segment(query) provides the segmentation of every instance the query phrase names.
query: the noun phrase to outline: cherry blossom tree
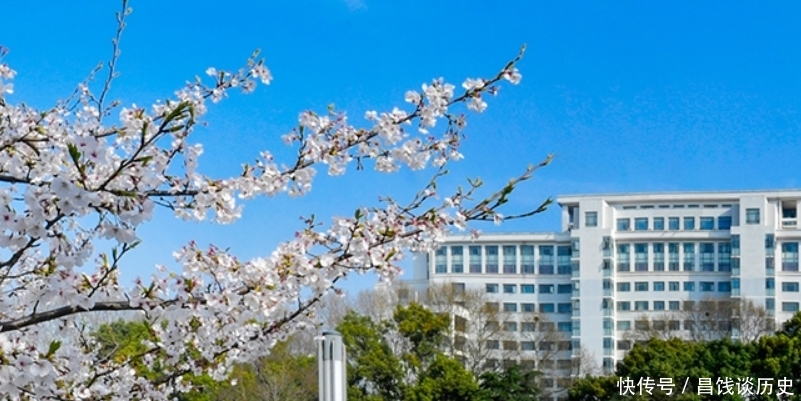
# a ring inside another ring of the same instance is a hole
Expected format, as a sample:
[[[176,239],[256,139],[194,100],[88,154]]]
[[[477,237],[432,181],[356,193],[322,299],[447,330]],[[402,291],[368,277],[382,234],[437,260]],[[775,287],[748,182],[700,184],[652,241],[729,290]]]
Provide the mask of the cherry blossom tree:
[[[450,193],[437,193],[437,181],[447,173],[447,163],[463,158],[459,150],[467,120],[464,112],[484,112],[488,95],[495,95],[503,82],[517,84],[522,78],[516,67],[522,52],[493,76],[485,79],[466,79],[460,89],[439,79],[405,94],[406,106],[384,112],[367,111],[364,124],[357,124],[345,113],[331,108],[323,113],[303,111],[296,128],[282,138],[298,151],[295,159],[279,161],[265,150],[236,177],[215,180],[199,171],[202,144],[192,142],[190,136],[208,109],[234,91],[252,92],[258,83],[270,84],[272,74],[255,53],[239,71],[206,70],[206,75],[177,90],[174,96],[144,108],[108,100],[129,7],[123,0],[106,79],[97,78],[104,70],[96,69],[71,96],[45,111],[12,102],[15,71],[0,58],[0,347],[0,397],[7,399],[112,400],[144,399],[163,400],[190,389],[183,375],[209,374],[216,380],[226,380],[232,366],[269,354],[271,347],[295,331],[315,326],[318,301],[329,292],[341,292],[336,283],[350,273],[370,271],[389,281],[400,274],[399,263],[408,251],[431,251],[451,229],[465,230],[470,221],[503,221],[499,210],[516,186],[551,159],[530,168],[489,197],[478,196],[479,179]],[[314,217],[305,218],[303,228],[267,256],[243,261],[226,250],[189,243],[174,253],[179,270],[159,266],[153,277],[137,279],[131,287],[119,282],[120,271],[126,268],[126,257],[140,242],[136,229],[153,217],[155,207],[169,208],[178,219],[230,224],[240,218],[243,200],[287,194],[297,197],[309,193],[321,167],[331,175],[342,175],[356,163],[358,169],[370,164],[379,172],[392,173],[402,168],[432,171],[430,183],[404,202],[385,197],[378,206],[364,207],[324,224]],[[130,318],[138,313],[145,318],[156,341],[146,341],[146,351],[125,361],[103,358],[80,316],[107,314]],[[132,368],[133,362],[161,372],[155,381]],[[505,218],[521,218],[543,211],[548,201],[539,208]]]

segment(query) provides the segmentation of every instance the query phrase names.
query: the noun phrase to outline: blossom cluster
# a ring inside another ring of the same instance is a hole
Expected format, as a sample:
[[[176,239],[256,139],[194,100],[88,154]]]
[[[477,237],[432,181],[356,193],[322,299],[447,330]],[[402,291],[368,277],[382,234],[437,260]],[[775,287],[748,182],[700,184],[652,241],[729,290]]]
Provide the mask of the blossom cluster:
[[[241,200],[284,193],[299,197],[310,191],[320,165],[325,165],[329,175],[342,175],[352,163],[373,160],[376,170],[391,173],[405,167],[415,170],[442,166],[463,156],[458,152],[467,118],[452,111],[460,103],[478,113],[486,109],[486,94],[495,94],[500,81],[520,82],[515,59],[491,79],[466,79],[458,96],[455,87],[439,79],[405,95],[412,108],[366,112],[367,127],[354,126],[345,113],[333,110],[320,114],[310,111],[300,113],[297,128],[282,138],[298,150],[297,159],[282,165],[266,150],[255,163],[244,166],[242,175],[216,180],[198,171],[203,147],[189,138],[211,104],[224,99],[232,89],[252,92],[258,83],[269,84],[273,76],[256,54],[238,71],[207,70],[207,80],[197,79],[176,92],[174,98],[146,107],[130,105],[116,111],[117,121],[109,123],[114,107],[109,107],[85,85],[80,86],[76,97],[46,111],[8,103],[15,71],[0,63],[0,353],[0,395],[12,399],[163,399],[189,388],[184,375],[205,373],[224,381],[233,365],[268,354],[272,346],[292,332],[314,326],[317,303],[346,274],[371,270],[390,281],[400,273],[398,265],[405,252],[434,250],[452,225],[463,230],[469,220],[497,218],[490,199],[469,207],[471,191],[457,193],[438,201],[434,184],[420,191],[408,205],[387,199],[382,207],[362,208],[352,217],[339,217],[324,231],[314,220],[267,256],[243,262],[225,250],[189,244],[174,254],[182,270],[159,269],[151,278],[139,278],[132,288],[118,282],[125,256],[140,242],[136,229],[153,217],[155,207],[168,207],[180,219],[234,223],[241,215]],[[138,358],[151,368],[158,364],[161,378],[147,377],[129,364],[102,354],[81,322],[82,314],[123,312],[138,311],[149,324],[155,338]]]

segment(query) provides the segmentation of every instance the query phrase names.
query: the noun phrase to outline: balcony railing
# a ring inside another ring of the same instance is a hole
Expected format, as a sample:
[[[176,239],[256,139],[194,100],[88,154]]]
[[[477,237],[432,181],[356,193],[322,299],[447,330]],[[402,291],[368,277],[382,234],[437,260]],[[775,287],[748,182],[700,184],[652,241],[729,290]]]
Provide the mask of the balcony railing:
[[[798,223],[797,219],[793,218],[783,218],[781,222],[781,224],[782,228],[787,229],[795,229],[798,227]]]
[[[740,296],[740,289],[738,288],[732,288],[731,291],[731,295],[734,296]]]
[[[766,296],[775,296],[775,289],[773,288],[766,288]]]

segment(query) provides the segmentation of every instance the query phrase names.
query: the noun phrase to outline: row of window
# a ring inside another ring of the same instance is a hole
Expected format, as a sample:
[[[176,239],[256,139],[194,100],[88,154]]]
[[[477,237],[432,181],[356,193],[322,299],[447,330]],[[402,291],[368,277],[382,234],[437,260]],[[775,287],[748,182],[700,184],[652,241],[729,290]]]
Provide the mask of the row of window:
[[[651,271],[651,255],[653,258],[652,271],[706,271],[711,272],[716,271],[725,272],[731,271],[732,263],[736,263],[740,260],[731,261],[732,244],[728,242],[715,243],[711,242],[698,243],[690,242],[686,243],[650,243],[621,244],[617,244],[617,271],[631,271],[631,253],[633,247],[634,255],[633,271]]]
[[[562,351],[568,351],[572,350],[572,345],[570,341],[559,341],[554,344],[554,342],[542,341],[538,342],[532,341],[521,341],[519,342],[510,340],[506,341],[492,340],[486,340],[486,348],[490,350],[512,350],[533,351],[537,350],[542,351],[551,351],[555,350]],[[553,368],[554,365],[562,369],[571,367],[571,359],[558,360],[555,364],[553,360],[540,361],[546,365],[540,368]]]
[[[570,294],[572,291],[572,284],[539,284],[539,294]],[[485,284],[486,293],[498,293],[501,288],[503,289],[503,293],[508,294],[514,294],[518,292],[518,284],[505,284],[501,285],[492,283]],[[519,287],[520,293],[525,294],[534,294],[537,286],[534,284],[520,284]]]
[[[566,333],[572,332],[572,322],[568,321],[564,322],[542,322],[538,323],[532,322],[527,322],[505,321],[503,324],[503,330],[507,332],[533,332],[538,331],[546,333],[556,331]],[[487,328],[491,330],[497,329],[497,322],[487,322]]]
[[[644,281],[642,282],[634,282],[633,287],[631,282],[618,282],[615,289],[619,292],[630,292],[633,288],[635,292],[649,291],[649,286],[656,292],[662,292],[666,290],[671,291],[680,291],[682,282],[676,281],[668,281],[666,287],[666,282],[662,281],[656,281],[652,283]],[[716,287],[718,292],[731,292],[731,285],[730,281],[721,281],[717,282],[707,281],[702,281],[697,283],[699,291],[704,292],[714,292]],[[696,281],[684,281],[682,290],[691,292],[696,290]],[[604,280],[602,289],[607,290],[611,289],[611,280]]]
[[[468,246],[469,258],[464,260],[464,246],[441,247],[435,253],[435,272],[439,274],[452,273],[465,273],[465,267],[472,273],[482,273],[497,274],[501,273],[508,274],[517,274],[564,275],[569,275],[578,268],[578,262],[571,260],[576,246],[565,246],[543,245],[537,246],[539,253],[535,264],[535,245],[509,245],[499,246],[490,245],[486,246]],[[739,235],[733,235],[730,242],[640,243],[619,243],[616,250],[617,271],[714,271],[727,272],[739,267],[738,259],[731,259],[732,255],[740,255]],[[782,271],[799,271],[799,242],[781,242]],[[766,237],[766,248],[771,258],[775,244],[775,237],[769,233]],[[605,254],[611,254],[611,238],[605,237],[603,245]],[[448,249],[450,249],[450,265],[448,261]],[[504,252],[499,255],[499,249]]]
[[[650,230],[659,231],[665,231],[665,217],[656,217],[652,218],[652,225],[649,224],[651,219],[647,217],[633,218],[634,223],[633,228],[634,231],[646,231]],[[688,231],[696,230],[696,217],[691,216],[687,217],[683,217],[683,225],[679,217],[667,217],[667,230],[672,231],[677,231],[681,229]],[[716,230],[715,217],[700,217],[699,220],[698,230]],[[717,230],[728,230],[731,228],[732,220],[731,216],[719,216],[717,219]],[[616,226],[617,231],[632,231],[631,218],[618,218]]]
[[[654,209],[657,207],[654,205],[627,205],[622,207],[623,210],[646,209]],[[725,208],[730,208],[733,206],[730,204],[724,204],[720,205],[716,204],[704,204],[702,208],[716,208],[720,207]],[[668,204],[657,205],[659,209],[668,209],[672,206]],[[684,204],[673,204],[672,207],[675,209],[681,208],[685,208]],[[688,208],[699,208],[702,206],[698,204],[690,204],[686,206]]]
[[[518,309],[518,303],[510,302],[504,302],[502,305],[504,312],[513,313],[517,312],[530,313],[535,313],[538,311],[541,313],[571,313],[573,309],[571,303],[540,303],[538,310],[535,303],[520,303]],[[486,303],[486,305],[489,310],[496,311],[500,308],[500,304],[493,302]]]
[[[646,217],[635,217],[633,229],[636,231],[646,231],[651,229],[655,231],[660,231],[665,230],[665,217],[653,217],[653,226],[649,225],[650,218]],[[699,223],[698,229],[703,230],[716,230],[715,217],[708,216],[698,217]],[[748,208],[746,211],[746,224],[760,224],[760,210],[757,208]],[[717,230],[730,230],[732,223],[732,216],[717,216]],[[594,211],[585,212],[585,227],[598,227],[598,213]],[[629,231],[632,229],[631,218],[618,218],[616,224],[617,231]],[[678,230],[682,227],[680,217],[667,217],[667,230]],[[696,230],[696,216],[687,216],[683,218],[683,230]]]
[[[518,260],[520,263],[519,269],[521,274],[536,274],[535,263],[535,247],[538,252],[537,264],[541,275],[570,275],[572,270],[571,258],[574,250],[578,246],[530,245],[506,245],[502,246],[492,245],[485,246],[468,246],[468,255],[465,259],[464,246],[441,247],[435,251],[435,273],[439,274],[452,273],[463,273],[518,274]],[[450,249],[450,264],[448,262],[447,249]]]
[[[781,285],[782,292],[799,292],[799,282],[782,282]],[[775,289],[775,278],[766,278],[766,289],[771,290]]]

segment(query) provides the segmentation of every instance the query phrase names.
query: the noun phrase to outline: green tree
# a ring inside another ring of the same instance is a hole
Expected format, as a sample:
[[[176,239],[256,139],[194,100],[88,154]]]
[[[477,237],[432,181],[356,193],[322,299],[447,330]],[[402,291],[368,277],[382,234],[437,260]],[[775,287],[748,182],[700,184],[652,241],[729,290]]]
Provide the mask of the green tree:
[[[588,376],[590,377],[581,378],[574,381],[568,391],[568,399],[571,401],[593,401],[612,400],[623,399],[619,396],[618,383],[618,376]]]
[[[717,391],[717,379],[731,378],[736,393],[736,378],[753,377],[752,364],[754,357],[754,346],[725,339],[707,342],[688,341],[676,338],[665,340],[653,338],[645,344],[636,344],[617,366],[616,375],[607,377],[593,377],[577,380],[569,391],[569,398],[576,401],[625,399],[632,400],[742,400],[738,395],[699,395],[697,389],[701,378],[712,380],[712,387]],[[661,379],[672,380],[672,391],[663,390],[659,384]],[[651,387],[651,393],[644,390]]]
[[[155,369],[148,369],[144,362],[144,356],[149,350],[143,341],[155,341],[155,335],[147,321],[133,321],[119,320],[111,323],[101,325],[92,334],[101,359],[98,363],[103,363],[109,361],[120,363],[130,359],[130,366],[143,376],[155,381],[163,377],[162,373],[157,362]],[[196,389],[187,393],[178,394],[175,398],[181,401],[213,401],[217,392],[230,385],[226,382],[217,382],[207,375],[196,376],[191,374],[183,377]]]
[[[790,380],[791,387],[786,389],[793,396],[782,396],[782,400],[801,400],[801,313],[796,313],[793,317],[784,323],[781,328],[775,335],[762,337],[755,345],[753,360],[753,377],[760,378],[769,378],[775,381],[774,386],[774,395],[778,389],[778,380]]]
[[[477,394],[478,385],[472,375],[456,360],[447,356],[442,352],[449,324],[448,318],[437,314],[416,303],[406,306],[397,306],[392,319],[376,322],[371,318],[351,311],[338,327],[348,351],[348,398],[353,401],[474,401]]]
[[[218,391],[215,398],[216,401],[258,400],[263,401],[317,401],[319,396],[318,389],[318,378],[316,357],[309,355],[294,355],[290,350],[292,338],[274,345],[269,356],[261,358],[253,363],[235,367],[232,377],[238,383],[234,386],[228,386]]]
[[[527,371],[521,371],[520,365],[513,365],[508,367],[503,372],[485,372],[479,377],[480,383],[480,395],[479,399],[482,401],[536,401],[541,394],[541,392],[536,382],[536,378],[541,374],[539,372],[531,370]]]

